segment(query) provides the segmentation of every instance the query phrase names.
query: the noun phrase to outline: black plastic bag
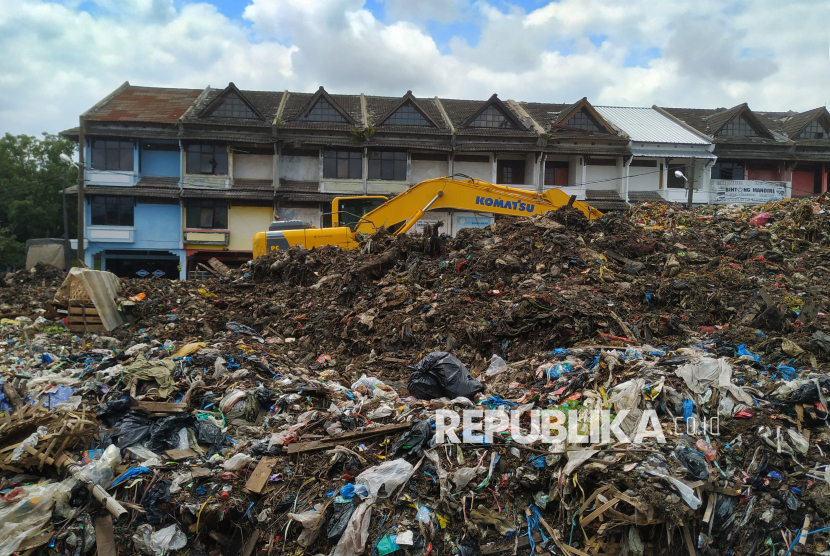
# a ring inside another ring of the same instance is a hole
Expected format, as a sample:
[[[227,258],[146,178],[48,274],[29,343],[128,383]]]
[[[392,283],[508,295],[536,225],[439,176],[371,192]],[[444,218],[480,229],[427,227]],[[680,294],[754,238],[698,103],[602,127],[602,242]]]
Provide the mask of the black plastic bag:
[[[257,331],[250,327],[236,322],[226,322],[226,329],[236,333],[252,336],[260,340],[265,341],[262,337]]]
[[[105,423],[110,428],[118,426],[121,420],[130,412],[134,401],[129,395],[123,399],[99,405],[96,412],[96,417]]]
[[[253,393],[254,398],[255,398],[262,408],[266,409],[270,407],[272,403],[276,398],[276,394],[272,391],[263,387],[258,387]]]
[[[287,493],[282,501],[275,505],[273,509],[274,513],[280,513],[284,511],[292,509],[296,498],[296,495],[293,493]]]
[[[479,545],[473,539],[465,539],[457,540],[452,549],[452,556],[481,556],[481,551]]]
[[[133,411],[121,418],[117,425],[117,429],[111,437],[114,444],[122,450],[135,444],[140,443],[150,436],[151,426],[150,420],[143,412]]]
[[[327,535],[328,539],[339,538],[345,530],[352,515],[357,507],[350,502],[335,504],[333,514],[327,525]]]
[[[162,418],[156,421],[151,425],[150,432],[150,440],[146,443],[147,448],[157,453],[161,453],[167,450],[175,449],[179,443],[179,437],[178,433],[181,428],[195,428],[196,424],[196,419],[194,415],[189,414],[174,415]]]
[[[687,469],[692,477],[699,480],[707,480],[709,475],[708,465],[705,458],[696,452],[679,452],[677,455],[678,459]]]
[[[428,420],[422,420],[413,422],[411,429],[401,436],[401,438],[392,445],[390,449],[393,458],[397,456],[400,450],[402,456],[407,456],[419,452],[425,444],[432,436],[432,430]]]
[[[224,446],[226,439],[221,429],[209,421],[196,419],[194,426],[198,442],[208,444],[210,447],[206,457],[210,457],[218,452]]]
[[[156,506],[160,503],[166,503],[170,501],[170,481],[164,480],[160,480],[151,486],[149,490],[144,497],[142,505],[145,511],[145,515],[146,519],[149,524],[161,524],[164,520],[165,515],[163,510]]]
[[[445,397],[452,399],[459,397],[466,397],[472,401],[476,393],[484,392],[484,387],[478,380],[473,377],[465,365],[454,356],[446,352],[431,352],[414,366],[407,367],[410,372],[408,382],[408,390],[411,395],[420,399],[429,400]]]

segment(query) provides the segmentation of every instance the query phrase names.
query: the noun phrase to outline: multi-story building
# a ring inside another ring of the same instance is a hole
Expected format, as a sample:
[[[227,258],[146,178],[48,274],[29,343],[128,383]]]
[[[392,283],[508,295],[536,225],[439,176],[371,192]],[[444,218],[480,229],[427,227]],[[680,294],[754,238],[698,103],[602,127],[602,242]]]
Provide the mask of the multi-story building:
[[[485,101],[417,97],[408,91],[402,98],[330,94],[322,87],[314,93],[242,91],[232,83],[222,89],[172,89],[132,86],[127,82],[81,116],[85,136],[86,264],[125,275],[152,273],[184,277],[213,256],[231,266],[251,258],[253,234],[266,229],[273,219],[300,220],[317,227],[330,223],[331,200],[336,196],[363,195],[392,196],[425,179],[447,175],[463,175],[532,190],[558,187],[603,210],[628,208],[628,201],[647,199],[684,200],[686,183],[673,176],[676,168],[695,181],[694,202],[710,202],[709,169],[726,176],[727,168],[751,168],[745,178],[754,179],[757,160],[772,160],[791,173],[771,176],[801,184],[801,174],[820,165],[826,191],[826,165],[830,144],[820,130],[830,129],[826,111],[753,115],[745,106],[728,118],[716,111],[595,107],[584,98],[572,104],[527,103],[501,99],[495,94]],[[441,220],[450,235],[463,227],[488,225],[493,215],[465,210],[445,210],[428,213],[423,222]],[[759,136],[724,134],[723,129],[741,129],[748,125]],[[77,140],[79,127],[62,133]]]

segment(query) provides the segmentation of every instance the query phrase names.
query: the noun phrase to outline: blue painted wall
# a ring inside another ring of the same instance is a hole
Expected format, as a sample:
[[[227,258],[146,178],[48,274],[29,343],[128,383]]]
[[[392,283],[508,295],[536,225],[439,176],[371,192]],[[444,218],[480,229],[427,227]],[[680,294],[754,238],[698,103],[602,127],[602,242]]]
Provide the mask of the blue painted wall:
[[[146,176],[175,177],[180,177],[181,152],[177,151],[166,151],[144,150],[143,145],[147,142],[143,140],[140,154],[141,166],[140,164],[141,175]]]
[[[156,204],[136,203],[134,211],[134,225],[135,231],[133,243],[111,242],[90,242],[85,254],[86,264],[92,267],[95,254],[107,250],[148,250],[167,251],[179,255],[182,268],[180,278],[185,279],[185,252],[182,248],[182,224],[181,219],[182,211],[179,204]],[[87,200],[85,218],[87,223],[91,222],[91,206]]]

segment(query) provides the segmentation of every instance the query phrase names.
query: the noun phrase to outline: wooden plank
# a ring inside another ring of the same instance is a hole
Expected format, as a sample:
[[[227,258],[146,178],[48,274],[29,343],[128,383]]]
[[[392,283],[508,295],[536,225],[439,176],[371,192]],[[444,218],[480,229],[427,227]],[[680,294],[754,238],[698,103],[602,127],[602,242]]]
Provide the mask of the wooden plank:
[[[198,455],[197,452],[189,448],[185,449],[174,449],[165,451],[165,455],[172,460],[180,460],[199,456]]]
[[[255,529],[250,537],[243,547],[241,551],[241,556],[251,556],[259,540],[261,532],[259,529]]]
[[[69,324],[68,327],[70,331],[75,332],[83,332],[87,331],[92,332],[99,332],[106,331],[103,325],[95,324],[91,324],[87,326],[81,325]]]
[[[98,316],[99,314],[97,308],[93,307],[69,307],[68,315],[75,315]]]
[[[252,493],[261,494],[271,474],[271,472],[278,459],[277,457],[262,457],[254,471],[249,478],[245,486],[245,490]]]
[[[208,272],[214,276],[218,278],[222,277],[219,273],[215,271],[210,267],[202,263],[197,263],[197,266]]]
[[[97,556],[117,556],[117,550],[114,537],[112,518],[108,512],[107,514],[97,516],[94,521],[94,525],[96,537]]]
[[[288,454],[301,453],[324,449],[331,448],[352,440],[359,440],[374,436],[392,432],[397,432],[409,429],[411,425],[407,423],[369,429],[361,431],[339,435],[326,440],[301,443],[295,443],[289,444],[286,450]]]
[[[615,497],[610,500],[596,509],[587,516],[581,519],[580,520],[580,524],[588,524],[592,522],[595,518],[603,513],[617,503],[620,502],[620,498]]]
[[[208,260],[208,263],[215,271],[224,276],[230,272],[230,269],[215,257],[213,257]]]
[[[178,413],[187,411],[187,404],[183,403],[158,402],[146,401],[141,401],[137,404],[139,409],[152,413]]]

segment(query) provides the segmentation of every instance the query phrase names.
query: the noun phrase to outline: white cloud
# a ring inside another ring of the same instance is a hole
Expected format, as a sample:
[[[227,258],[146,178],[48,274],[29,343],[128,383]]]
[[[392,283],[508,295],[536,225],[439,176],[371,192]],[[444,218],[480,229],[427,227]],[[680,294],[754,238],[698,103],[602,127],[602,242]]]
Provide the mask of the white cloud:
[[[729,106],[746,101],[756,110],[807,109],[825,104],[830,84],[827,22],[830,5],[805,0],[783,3],[776,0],[685,1],[643,0],[622,4],[608,0],[560,0],[531,12],[494,2],[459,0],[383,0],[386,16],[381,22],[365,8],[363,0],[250,0],[241,21],[228,19],[209,4],[192,1],[177,9],[172,0],[96,0],[95,16],[78,10],[79,1],[0,0],[0,132],[55,132],[77,123],[77,116],[122,83],[193,88],[220,87],[233,80],[240,88],[313,91],[322,84],[331,92],[400,95],[410,88],[418,95],[484,99],[496,91],[501,97],[533,101],[572,102],[584,96],[598,104],[690,106],[706,107]],[[468,43],[466,36],[450,42],[449,51],[442,51],[427,31],[427,22],[477,24],[481,35]],[[656,48],[662,55],[638,67],[625,67],[630,56]]]

